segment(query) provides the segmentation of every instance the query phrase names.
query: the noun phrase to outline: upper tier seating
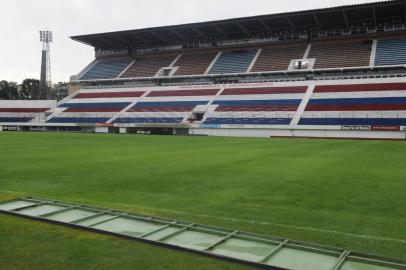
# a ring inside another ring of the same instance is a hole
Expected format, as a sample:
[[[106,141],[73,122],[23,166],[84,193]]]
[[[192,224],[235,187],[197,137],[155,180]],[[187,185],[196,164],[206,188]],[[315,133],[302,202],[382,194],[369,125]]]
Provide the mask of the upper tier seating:
[[[160,54],[156,55],[152,55],[138,56],[133,64],[121,77],[124,78],[149,77],[154,77],[158,72],[161,68],[170,66],[175,59],[179,55],[173,54]]]
[[[368,66],[370,65],[370,59],[372,47],[372,41],[341,41],[339,42],[317,42],[313,43],[309,54],[308,58],[315,58],[316,61],[313,69],[334,68],[355,67]]]
[[[197,90],[179,90],[153,91],[148,94],[147,97],[175,97],[200,96],[213,96],[217,94],[219,90],[220,89],[199,89]]]
[[[246,73],[251,64],[258,50],[239,50],[237,51],[223,51],[220,56],[214,64],[209,73],[212,74],[217,74],[238,73]]]
[[[218,51],[210,51],[206,52],[185,53],[180,57],[175,66],[179,67],[174,76],[191,75],[203,75],[206,71],[218,53]]]
[[[319,99],[311,99],[306,107],[306,111],[385,111],[406,110],[406,97],[380,97],[378,98],[341,98]]]
[[[110,79],[115,78],[120,75],[120,73],[124,71],[133,60],[130,58],[106,58],[102,59],[99,59],[96,64],[92,67],[80,78],[81,80],[104,79]]]
[[[375,66],[390,65],[402,65],[406,64],[406,41],[405,37],[400,39],[390,39],[378,40],[377,45],[375,61]]]
[[[221,94],[221,96],[236,95],[257,95],[278,94],[292,94],[305,93],[307,90],[307,86],[295,86],[291,87],[271,87],[249,88],[229,88],[224,90]]]
[[[306,50],[307,44],[303,44],[301,45],[295,45],[291,46],[287,45],[283,46],[270,46],[262,48],[262,50],[251,72],[281,71],[288,69],[290,64],[291,60],[296,59],[302,59]]]

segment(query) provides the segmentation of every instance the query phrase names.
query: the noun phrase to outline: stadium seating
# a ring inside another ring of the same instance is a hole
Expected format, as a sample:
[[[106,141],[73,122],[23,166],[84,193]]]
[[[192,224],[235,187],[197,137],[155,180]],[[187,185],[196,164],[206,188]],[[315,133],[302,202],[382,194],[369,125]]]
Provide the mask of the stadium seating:
[[[299,105],[300,105],[301,99],[293,99],[289,100],[244,100],[228,101],[230,100],[224,101],[214,101],[213,104],[218,105],[216,111],[220,112],[243,111],[247,111],[245,112],[252,111],[296,111]]]
[[[209,102],[207,101],[169,101],[165,102],[141,102],[137,103],[134,107],[130,108],[127,112],[190,112],[198,105],[205,105]]]
[[[370,65],[370,61],[372,46],[372,41],[365,41],[361,41],[319,42],[313,42],[308,58],[314,58],[316,59],[314,67],[316,69],[331,68],[337,68],[369,66]]]
[[[263,47],[261,52],[251,72],[281,71],[288,69],[291,60],[296,59],[302,59],[306,50],[307,44],[298,45],[272,46]]]
[[[33,117],[0,117],[0,123],[25,123],[29,122],[33,120]]]
[[[209,73],[212,74],[216,74],[239,73],[243,73],[247,72],[258,50],[239,50],[237,51],[223,51],[220,56],[214,64]]]
[[[406,41],[405,37],[400,39],[384,39],[378,40],[377,45],[375,60],[375,66],[390,65],[402,65],[406,64]]]
[[[97,60],[95,65],[88,70],[80,79],[83,80],[108,79],[115,78],[121,74],[128,66],[132,62],[132,58],[104,58]]]
[[[381,83],[379,84],[358,84],[336,85],[324,85],[315,87],[312,97],[309,101],[305,110],[299,122],[299,125],[353,125],[400,126],[406,124],[406,116],[404,113],[406,110],[406,83]]]
[[[211,125],[289,125],[292,119],[290,118],[208,118],[204,123],[204,124]]]
[[[115,120],[114,119],[114,123],[125,124],[172,124],[181,123],[183,119],[182,117],[131,117],[120,117]]]
[[[182,55],[175,65],[179,67],[174,76],[191,75],[200,75],[204,74],[215,57],[218,53],[218,51],[207,51],[209,52],[186,53],[182,54]]]
[[[33,121],[34,122],[39,122],[44,121],[45,117],[45,113],[50,109],[57,104],[53,101],[47,101],[25,100],[0,100],[0,123],[25,123]]]
[[[65,113],[70,112],[74,113],[83,112],[119,112],[132,103],[130,102],[105,102],[103,103],[66,103],[59,106],[59,107],[66,108],[68,108],[64,110]]]
[[[148,77],[154,77],[158,72],[161,68],[170,66],[173,61],[175,60],[178,55],[176,54],[159,54],[157,55],[152,55],[138,56],[135,60],[134,64],[120,77],[125,78]]]
[[[85,123],[89,124],[104,123],[110,119],[110,117],[54,117],[47,121],[47,123],[71,123],[76,124]]]
[[[372,126],[406,126],[406,118],[302,118],[299,123],[299,125],[327,125],[325,126],[332,125],[332,126],[339,125],[339,126],[346,125],[355,125],[359,126],[363,125]]]

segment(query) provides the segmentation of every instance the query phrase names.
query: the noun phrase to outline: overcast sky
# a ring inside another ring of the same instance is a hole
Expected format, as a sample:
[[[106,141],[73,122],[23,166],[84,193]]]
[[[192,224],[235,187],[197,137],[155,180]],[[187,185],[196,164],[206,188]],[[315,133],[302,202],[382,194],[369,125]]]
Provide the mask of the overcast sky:
[[[51,48],[52,82],[68,81],[70,76],[76,74],[94,58],[93,48],[71,40],[68,38],[73,35],[132,29],[173,24],[187,23],[203,21],[282,12],[328,7],[347,4],[355,4],[371,2],[372,0],[263,0],[113,0],[0,0],[0,80],[6,80],[20,82],[25,78],[39,78],[41,48],[38,31],[42,29],[52,30],[54,34],[54,42]]]

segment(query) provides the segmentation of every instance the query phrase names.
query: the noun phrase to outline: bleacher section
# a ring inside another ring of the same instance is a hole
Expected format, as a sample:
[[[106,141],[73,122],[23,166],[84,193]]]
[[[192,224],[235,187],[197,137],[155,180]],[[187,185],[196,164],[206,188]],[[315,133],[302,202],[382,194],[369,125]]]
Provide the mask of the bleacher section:
[[[178,55],[176,54],[159,54],[157,55],[150,55],[140,56],[136,58],[134,64],[120,77],[125,78],[150,77],[154,77],[158,72],[161,68],[170,66],[173,61],[175,60]]]
[[[109,90],[111,91],[103,90],[97,90],[95,91],[82,91],[75,95],[70,99],[59,105],[57,110],[47,121],[47,123],[103,123],[111,118],[117,113],[123,110],[130,105],[131,105],[134,100],[142,96],[146,91],[122,90]]]
[[[365,67],[370,65],[370,61],[372,46],[372,41],[368,40],[363,40],[359,41],[345,41],[323,42],[313,42],[308,58],[312,59],[312,58],[316,59],[314,69],[334,68],[357,67]]]
[[[387,83],[383,84],[361,84],[339,85],[331,85],[317,86],[300,120],[299,125],[312,125],[317,126],[319,125],[326,126],[330,125],[337,126],[349,125],[360,126],[364,125],[369,126],[399,126],[406,125],[406,83]]]
[[[212,112],[208,116],[204,123],[206,125],[260,125],[289,125],[302,100],[307,89],[307,86],[295,86],[293,87],[263,87],[227,88],[211,103],[217,108]]]
[[[47,111],[56,105],[56,101],[42,101],[20,100],[0,100],[0,123],[18,123],[39,122],[43,122]]]
[[[378,40],[377,45],[375,61],[375,66],[394,65],[402,65],[406,64],[406,38],[401,38],[399,39],[382,39]]]
[[[106,58],[100,59],[79,79],[84,80],[109,79],[117,78],[128,66],[132,61],[132,59],[126,57],[124,58]]]
[[[177,62],[175,66],[179,67],[174,76],[193,75],[200,75],[204,74],[218,53],[217,49],[216,51],[201,52],[193,53],[184,53]]]
[[[223,52],[214,64],[209,73],[212,74],[220,74],[239,73],[243,73],[247,72],[258,50],[249,49],[251,50],[224,51]]]
[[[308,44],[300,44],[302,45],[271,46],[263,47],[261,52],[251,72],[259,72],[276,71],[280,71],[287,70],[292,59],[302,59],[305,53]]]

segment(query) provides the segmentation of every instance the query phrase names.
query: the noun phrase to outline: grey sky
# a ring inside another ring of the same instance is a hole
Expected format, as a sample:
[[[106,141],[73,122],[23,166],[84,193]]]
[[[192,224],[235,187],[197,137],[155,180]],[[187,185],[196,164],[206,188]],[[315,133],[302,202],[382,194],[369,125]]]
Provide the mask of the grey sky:
[[[52,63],[52,80],[56,82],[69,80],[70,75],[76,74],[95,57],[91,47],[70,40],[69,36],[81,34],[141,28],[146,27],[185,23],[282,12],[361,3],[372,2],[372,0],[278,0],[176,0],[172,1],[164,0],[0,0],[0,15],[0,80],[20,81],[25,78],[39,78],[41,46],[38,31],[42,29],[48,29],[54,31],[54,42],[51,47]]]

